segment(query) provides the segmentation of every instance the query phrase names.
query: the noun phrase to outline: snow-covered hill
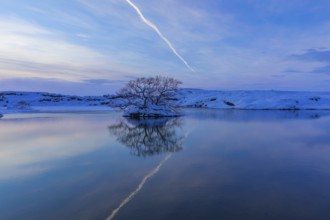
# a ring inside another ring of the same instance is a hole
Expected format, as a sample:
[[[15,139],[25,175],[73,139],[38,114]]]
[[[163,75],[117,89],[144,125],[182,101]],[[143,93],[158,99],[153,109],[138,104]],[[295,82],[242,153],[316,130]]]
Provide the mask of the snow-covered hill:
[[[109,102],[112,96],[83,96],[65,95],[48,93],[40,92],[0,92],[0,113],[18,112],[22,112],[44,110],[48,111],[49,110],[72,110],[105,109],[109,109]]]
[[[178,104],[182,107],[205,108],[236,109],[266,109],[289,110],[309,109],[330,110],[330,92],[296,92],[274,91],[214,91],[195,89],[181,89],[177,96]],[[122,101],[114,95],[94,96],[79,96],[55,94],[40,92],[0,92],[0,113],[35,111],[47,111],[52,110],[56,111],[95,110],[109,110],[113,104]]]
[[[269,109],[288,110],[311,109],[317,109],[330,110],[330,92],[297,92],[275,91],[213,91],[194,89],[181,89],[178,96],[179,105],[185,107],[215,108],[228,109]]]

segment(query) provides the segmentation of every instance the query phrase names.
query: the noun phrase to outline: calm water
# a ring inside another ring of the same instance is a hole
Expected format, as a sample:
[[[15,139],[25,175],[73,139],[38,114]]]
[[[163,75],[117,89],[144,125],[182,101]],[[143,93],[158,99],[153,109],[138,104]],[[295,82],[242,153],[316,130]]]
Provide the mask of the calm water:
[[[0,122],[0,220],[51,220],[67,219],[71,220],[140,219],[146,220],[177,219],[228,219],[232,220],[253,219],[309,219],[330,220],[330,112],[238,111],[206,110],[189,110],[185,117],[172,120],[131,121],[123,119],[118,113],[50,114],[16,114],[5,116]]]

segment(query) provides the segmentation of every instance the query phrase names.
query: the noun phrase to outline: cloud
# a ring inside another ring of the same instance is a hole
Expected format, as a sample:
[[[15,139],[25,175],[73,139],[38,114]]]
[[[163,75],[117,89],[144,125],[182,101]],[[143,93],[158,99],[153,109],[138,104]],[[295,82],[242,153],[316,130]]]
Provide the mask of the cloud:
[[[286,59],[291,60],[295,60],[301,62],[301,64],[310,63],[316,63],[316,65],[314,65],[307,69],[299,70],[295,68],[292,68],[285,71],[287,73],[307,73],[326,74],[326,75],[330,74],[330,50],[326,48],[314,48],[306,50],[304,53],[298,54],[293,54],[291,55]],[[323,64],[320,66],[319,62]]]
[[[329,74],[330,76],[330,65],[325,65],[327,66],[320,67],[313,70],[312,72],[315,73]]]
[[[275,74],[271,76],[277,78],[286,77],[286,75],[282,74]]]
[[[24,77],[18,78],[0,79],[0,87],[2,91],[11,91],[15,90],[20,91],[27,91],[36,92],[36,91],[68,94],[83,95],[97,95],[110,94],[115,92],[119,90],[123,86],[126,81],[124,80],[115,80],[111,81],[102,79],[89,80],[85,80],[80,82],[76,82],[56,79],[56,78],[25,77]],[[126,79],[129,80],[129,78]]]
[[[16,19],[11,20],[0,20],[0,39],[1,43],[0,48],[1,53],[0,56],[0,66],[2,69],[13,70],[31,69],[34,71],[39,68],[39,72],[35,72],[35,74],[45,77],[46,73],[49,78],[55,77],[64,79],[75,78],[81,78],[88,77],[88,75],[73,70],[103,66],[106,62],[105,56],[102,54],[89,48],[67,42],[58,35],[46,29],[32,23]],[[53,74],[57,69],[59,72],[64,71],[66,75]]]
[[[129,81],[127,80],[116,80],[100,79],[92,79],[88,80],[84,80],[84,82],[91,84],[104,85],[121,84],[123,84]]]
[[[293,69],[286,70],[285,73],[303,73],[308,74],[312,73],[319,74],[323,74],[330,75],[330,65],[325,65],[327,66],[323,66],[315,68],[308,70],[303,70],[305,71]]]
[[[59,32],[48,29],[34,23],[15,18],[0,18],[0,52],[0,66],[1,70],[0,75],[3,78],[26,78],[31,77],[56,79],[60,80],[76,82],[90,79],[99,78],[117,80],[125,78],[135,71],[142,71],[144,65],[139,63],[135,58],[144,56],[136,53],[124,51],[109,51],[105,52],[86,46],[72,42]],[[132,66],[124,65],[131,61]],[[136,63],[138,68],[134,68],[134,63]]]
[[[324,0],[315,5],[313,1],[290,1],[280,0],[280,5],[277,0],[225,1],[207,0],[203,1],[175,0],[161,0],[157,1],[141,0],[136,2],[146,18],[151,18],[153,24],[161,28],[161,32],[171,41],[178,53],[192,64],[198,74],[193,74],[181,64],[155,32],[141,21],[125,0],[83,0],[55,1],[47,4],[42,1],[32,1],[28,6],[21,0],[4,3],[0,9],[0,66],[2,79],[15,78],[47,78],[73,82],[77,85],[85,84],[89,86],[100,84],[112,86],[103,80],[124,80],[131,76],[151,76],[157,74],[162,74],[180,79],[189,87],[237,89],[267,89],[266,86],[256,86],[265,81],[270,86],[273,82],[275,90],[278,83],[296,88],[296,78],[306,77],[304,85],[310,85],[309,72],[324,73],[329,59],[330,31],[329,14],[327,10],[329,3]],[[281,77],[274,77],[284,73],[291,76],[281,82]],[[291,74],[284,70],[294,70],[303,74]],[[318,85],[315,80],[314,89]]]
[[[291,59],[293,59],[302,61],[317,62],[321,62],[330,63],[330,50],[322,49],[324,50],[316,49],[308,49],[305,53],[299,54],[295,54],[288,57]]]

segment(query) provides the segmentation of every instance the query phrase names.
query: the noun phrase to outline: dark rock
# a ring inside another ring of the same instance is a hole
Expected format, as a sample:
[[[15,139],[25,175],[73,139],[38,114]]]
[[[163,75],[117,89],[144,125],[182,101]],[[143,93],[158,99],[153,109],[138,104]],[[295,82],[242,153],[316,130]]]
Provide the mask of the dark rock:
[[[223,100],[224,103],[229,106],[235,106],[235,104],[229,101]]]

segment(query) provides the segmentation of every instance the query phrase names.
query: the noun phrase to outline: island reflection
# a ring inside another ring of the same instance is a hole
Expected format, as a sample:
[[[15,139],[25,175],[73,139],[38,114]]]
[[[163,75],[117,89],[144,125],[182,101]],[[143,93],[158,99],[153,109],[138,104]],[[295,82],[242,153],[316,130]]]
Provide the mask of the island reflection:
[[[136,156],[143,157],[162,154],[163,153],[173,153],[182,150],[182,144],[185,137],[184,135],[179,134],[178,130],[182,127],[183,123],[182,118],[168,118],[146,119],[135,119],[123,118],[119,122],[108,127],[110,134],[117,137],[117,141],[125,145],[131,149],[131,153]]]

